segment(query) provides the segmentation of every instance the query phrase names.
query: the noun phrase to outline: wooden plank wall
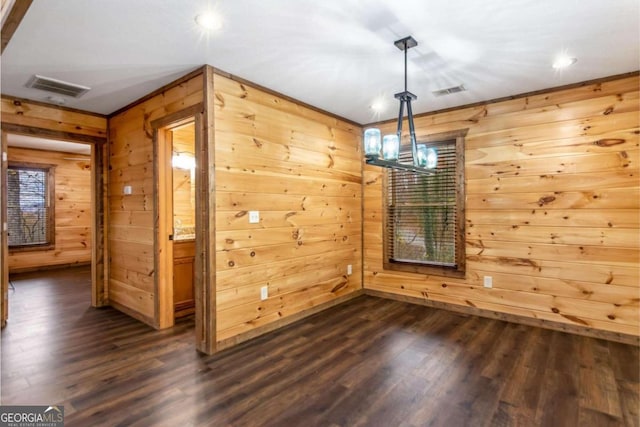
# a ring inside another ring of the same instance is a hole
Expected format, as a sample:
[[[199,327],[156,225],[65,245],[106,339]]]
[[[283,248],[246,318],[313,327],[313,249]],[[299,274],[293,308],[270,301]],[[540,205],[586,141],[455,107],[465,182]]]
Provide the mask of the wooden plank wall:
[[[58,152],[8,147],[8,161],[49,164],[56,165],[55,172],[55,248],[44,251],[38,251],[16,252],[9,255],[9,268],[10,272],[22,271],[59,265],[68,265],[90,263],[91,259],[91,165],[90,156]],[[73,158],[78,159],[87,158],[87,160],[68,160]]]
[[[108,209],[109,295],[110,304],[157,328],[159,322],[154,285],[155,278],[154,259],[154,183],[153,132],[151,122],[203,102],[203,90],[204,86],[202,74],[197,74],[186,81],[171,87],[111,117],[109,121],[109,194]],[[123,195],[123,189],[126,184],[132,187],[132,195]]]
[[[460,305],[620,333],[639,335],[639,140],[639,80],[637,75],[615,80],[420,117],[416,120],[417,134],[428,134],[469,128],[466,144],[466,246],[467,274],[464,280],[384,271],[382,265],[381,169],[367,166],[364,172],[364,288],[392,294]],[[483,276],[493,276],[493,289],[483,289]],[[382,132],[395,132],[395,123],[385,123]]]
[[[24,128],[37,128],[37,136],[53,136],[57,139],[64,138],[75,141],[81,141],[84,136],[86,141],[91,141],[97,138],[107,138],[107,118],[100,115],[67,109],[51,105],[28,101],[3,95],[0,102],[2,121],[4,131],[11,131],[17,127]]]
[[[361,128],[247,84],[216,73],[214,80],[215,107],[216,205],[216,222],[217,340],[221,341],[240,336],[248,336],[270,325],[276,325],[321,305],[351,294],[361,288],[361,185],[362,155],[360,148]],[[260,211],[260,223],[249,225],[248,212],[252,210]],[[268,285],[269,298],[261,302],[259,289]],[[347,264],[353,265],[353,275],[347,276]]]

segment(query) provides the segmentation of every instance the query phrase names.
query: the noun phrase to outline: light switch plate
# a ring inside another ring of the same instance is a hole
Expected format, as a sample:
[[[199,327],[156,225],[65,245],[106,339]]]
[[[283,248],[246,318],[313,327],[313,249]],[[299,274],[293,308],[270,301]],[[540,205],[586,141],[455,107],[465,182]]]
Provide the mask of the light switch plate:
[[[485,288],[492,288],[492,276],[484,276],[484,283],[483,283]]]
[[[131,195],[132,193],[132,187],[129,185],[125,185],[123,188],[123,194],[127,195]]]
[[[262,286],[261,289],[261,294],[260,296],[261,300],[266,300],[268,297],[268,286]]]
[[[255,224],[260,222],[260,218],[259,211],[249,211],[249,223]]]

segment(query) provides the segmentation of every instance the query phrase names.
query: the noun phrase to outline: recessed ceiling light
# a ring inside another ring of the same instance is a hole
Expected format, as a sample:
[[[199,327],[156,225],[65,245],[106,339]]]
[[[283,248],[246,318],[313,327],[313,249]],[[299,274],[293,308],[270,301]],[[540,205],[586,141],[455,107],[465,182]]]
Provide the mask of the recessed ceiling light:
[[[195,18],[195,22],[201,27],[207,30],[216,30],[222,27],[222,19],[218,14],[211,11],[209,11],[197,15]]]
[[[377,113],[379,113],[383,112],[386,108],[386,104],[383,100],[379,99],[376,99],[370,106],[371,110],[372,110]]]
[[[566,55],[561,55],[563,56],[558,56],[553,63],[552,66],[555,69],[562,69],[570,66],[576,63],[578,59],[574,57],[570,57]]]

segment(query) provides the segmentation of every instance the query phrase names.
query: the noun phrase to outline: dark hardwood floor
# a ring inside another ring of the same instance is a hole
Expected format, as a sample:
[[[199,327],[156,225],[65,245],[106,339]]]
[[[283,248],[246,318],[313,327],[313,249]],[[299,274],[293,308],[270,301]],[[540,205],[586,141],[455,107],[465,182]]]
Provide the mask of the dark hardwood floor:
[[[12,277],[15,291],[10,290],[10,320],[1,337],[1,395],[3,404],[64,404],[67,426],[484,426],[639,426],[639,352],[637,347],[454,313],[399,302],[364,296],[214,356],[198,355],[193,346],[193,319],[182,320],[173,330],[156,331],[112,309],[90,309],[90,281],[87,267]]]

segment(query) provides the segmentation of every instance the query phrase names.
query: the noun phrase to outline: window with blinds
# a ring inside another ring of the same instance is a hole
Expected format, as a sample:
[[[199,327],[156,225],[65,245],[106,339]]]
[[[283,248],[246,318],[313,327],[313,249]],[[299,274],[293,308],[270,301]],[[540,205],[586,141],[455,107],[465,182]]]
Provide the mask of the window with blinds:
[[[8,246],[11,251],[42,249],[49,249],[54,243],[54,187],[53,167],[48,165],[15,164],[10,163],[7,172],[7,200]]]
[[[437,164],[433,175],[425,175],[399,170],[389,170],[387,175],[385,201],[385,234],[384,238],[385,268],[430,274],[439,274],[457,276],[464,275],[464,213],[463,174],[464,160],[463,136],[446,140],[418,141],[437,151]],[[408,148],[400,154],[400,162],[412,163],[411,153]]]

